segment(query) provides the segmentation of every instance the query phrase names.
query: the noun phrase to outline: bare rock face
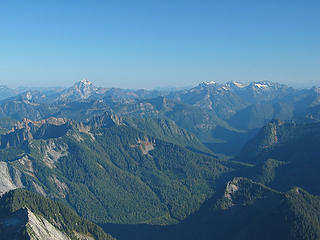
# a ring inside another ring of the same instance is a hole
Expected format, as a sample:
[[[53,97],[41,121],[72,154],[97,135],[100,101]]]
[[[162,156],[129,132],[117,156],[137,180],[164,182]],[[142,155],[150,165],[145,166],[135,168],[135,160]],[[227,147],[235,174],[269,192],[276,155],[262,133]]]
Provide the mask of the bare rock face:
[[[53,139],[49,139],[43,147],[45,149],[42,149],[44,153],[43,157],[43,161],[47,167],[51,168],[51,169],[56,167],[55,165],[60,158],[68,155],[68,146],[66,145],[62,145],[56,144],[56,143]]]
[[[70,239],[66,234],[62,232],[45,219],[44,217],[36,215],[27,208],[23,208],[18,210],[11,215],[1,221],[1,225],[5,227],[5,234],[4,239],[8,239],[17,240],[22,238],[26,239],[35,240],[68,240]],[[22,232],[26,232],[23,235]]]
[[[23,173],[18,170],[7,162],[1,162],[0,160],[0,197],[8,191],[20,188],[25,188],[25,181],[23,181],[23,174],[26,174],[30,176],[35,177],[33,173],[32,164],[28,158],[24,157],[19,160],[27,161],[28,160],[27,164]],[[33,180],[27,182],[34,187],[35,191],[39,193],[44,196],[46,196],[46,194],[42,187]]]
[[[45,119],[37,121],[33,121],[29,119],[23,119],[23,121],[17,122],[13,128],[5,134],[0,135],[0,148],[8,148],[13,146],[17,146],[33,140],[33,139],[48,138],[57,138],[64,135],[70,128],[72,121],[61,118],[50,117],[50,118]]]
[[[28,209],[27,208],[28,221],[26,225],[27,226],[27,230],[31,240],[48,240],[46,239],[55,240],[69,240],[70,238],[65,234],[59,230],[50,223],[44,218],[42,216],[38,216],[33,213]]]
[[[228,199],[231,200],[232,200],[232,194],[239,190],[239,188],[237,184],[238,183],[240,179],[238,178],[234,178],[232,181],[228,182],[225,192],[224,196]]]
[[[40,215],[34,214],[30,209],[26,208],[21,208],[9,216],[5,218],[0,220],[0,224],[3,228],[3,233],[0,237],[0,239],[7,240],[19,240],[23,239],[38,240],[69,240],[74,239],[69,237],[66,233],[58,229],[54,224],[50,223],[47,219]],[[80,233],[74,231],[73,233],[76,238],[80,240],[94,240],[94,238],[88,234]]]
[[[0,196],[1,196],[5,193],[13,189],[24,187],[21,181],[20,173],[15,169],[9,166],[8,163],[4,162],[0,162]]]
[[[36,127],[40,127],[45,124],[49,124],[59,126],[64,124],[68,121],[63,118],[49,117],[50,118],[40,120],[38,121],[33,121],[29,119],[25,118],[21,121],[18,121],[15,125],[15,127],[11,130],[8,132],[14,132],[15,130],[22,129],[28,129],[26,130],[30,131],[32,125]]]
[[[119,116],[113,113],[104,113],[103,115],[94,117],[89,123],[89,124],[95,128],[107,128],[117,125],[115,126],[123,125],[123,119]]]
[[[154,150],[155,144],[155,140],[153,139],[154,140],[147,139],[149,138],[145,136],[144,139],[140,139],[140,137],[137,141],[137,144],[132,144],[131,146],[132,148],[136,148],[138,147],[144,155],[148,154],[150,150],[151,151]]]

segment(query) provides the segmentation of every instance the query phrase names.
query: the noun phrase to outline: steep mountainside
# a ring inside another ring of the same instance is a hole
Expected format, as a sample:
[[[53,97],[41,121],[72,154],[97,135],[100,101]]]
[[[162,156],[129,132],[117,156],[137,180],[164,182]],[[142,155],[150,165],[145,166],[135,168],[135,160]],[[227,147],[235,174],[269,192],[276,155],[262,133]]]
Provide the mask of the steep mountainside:
[[[156,118],[132,118],[128,117],[123,121],[128,125],[141,131],[147,134],[168,142],[169,142],[188,148],[188,149],[210,154],[213,154],[208,148],[204,146],[196,136],[181,128],[176,125],[175,121]]]
[[[300,188],[294,188],[285,193],[278,192],[264,186],[243,178],[236,178],[229,182],[223,194],[219,197],[210,199],[198,212],[182,223],[177,229],[173,229],[172,235],[180,231],[176,239],[298,239],[318,239],[320,236],[320,198],[309,194]]]
[[[279,192],[260,184],[246,178],[241,178],[237,177],[228,182],[225,189],[206,201],[198,211],[177,225],[165,226],[121,226],[104,225],[104,229],[110,232],[119,239],[123,240],[166,239],[170,240],[189,239],[200,239],[198,240],[215,239],[294,239],[298,240],[305,239],[318,239],[320,236],[320,197],[312,195],[300,188],[296,187],[287,192]]]
[[[96,225],[80,217],[71,209],[59,203],[54,202],[41,196],[41,195],[29,192],[21,189],[17,189],[9,192],[0,198],[0,229],[1,239],[8,240],[21,240],[25,239],[38,240],[43,240],[47,239],[56,240],[62,240],[77,239],[86,240],[101,239],[101,240],[114,239],[109,235],[104,233],[102,229]]]
[[[0,134],[4,134],[6,133],[14,127],[17,121],[13,119],[7,118],[0,118]]]
[[[249,141],[237,158],[237,160],[257,164],[256,168],[252,170],[253,177],[257,180],[261,181],[270,186],[280,190],[285,191],[294,186],[299,186],[314,194],[320,194],[319,184],[314,184],[319,181],[318,169],[320,168],[319,156],[320,132],[320,123],[302,124],[298,124],[294,122],[284,122],[279,120],[271,122],[258,133],[256,137]]]
[[[233,116],[228,121],[230,125],[238,129],[258,129],[265,125],[270,121],[274,119],[289,120],[294,118],[294,113],[295,109],[293,103],[279,102],[274,103],[259,103],[253,104],[238,112]]]
[[[1,187],[5,191],[19,187],[23,187],[40,193],[46,196],[63,200],[72,206],[80,215],[96,222],[137,223],[164,223],[175,222],[183,219],[196,210],[215,190],[215,182],[227,172],[243,167],[239,164],[226,161],[219,161],[212,157],[190,151],[181,146],[158,139],[121,123],[119,119],[113,115],[87,123],[78,123],[59,119],[34,122],[27,120],[13,131],[1,137],[0,158],[6,161],[1,162],[6,178]],[[185,143],[190,143],[188,137],[193,136],[181,131],[187,135],[180,135],[179,139],[185,138]]]
[[[13,89],[6,87],[8,86],[0,85],[0,100],[2,100],[13,96],[17,94],[17,93],[18,92]]]
[[[318,141],[320,130],[320,123],[302,124],[298,124],[295,122],[289,122],[278,120],[274,120],[269,123],[261,129],[259,133],[245,145],[238,158],[244,161],[252,163],[256,162],[261,159],[265,158],[265,156],[272,157],[277,157],[284,161],[293,161],[288,159],[287,159],[290,155],[293,152],[296,154],[300,149],[312,149],[311,153],[315,152]],[[290,147],[295,146],[294,151],[285,151],[284,150]],[[302,145],[298,144],[303,142],[306,143]],[[304,148],[308,146],[308,148]]]
[[[0,101],[0,197],[0,232],[10,238],[46,238],[50,234],[58,239],[89,239],[93,236],[102,236],[99,228],[81,219],[65,207],[30,192],[14,189],[23,188],[61,202],[73,208],[79,215],[97,223],[120,240],[134,239],[320,239],[320,198],[319,176],[319,161],[320,128],[319,117],[320,93],[319,88],[296,90],[284,85],[265,81],[246,84],[231,82],[224,84],[205,82],[191,89],[173,92],[166,95],[159,91],[133,90],[95,87],[90,81],[81,81],[67,89],[47,92],[27,91]],[[236,156],[233,160],[219,153]]]
[[[118,114],[122,116],[132,117],[141,119],[148,118],[157,118],[174,121],[178,126],[183,128],[194,134],[200,141],[213,151],[219,152],[219,148],[216,146],[212,147],[212,143],[218,143],[227,142],[231,139],[218,138],[215,133],[215,130],[219,127],[245,138],[248,131],[238,131],[230,126],[230,125],[218,117],[214,111],[205,109],[175,101],[165,97],[158,97],[153,99],[141,100],[131,104],[121,104],[111,107]]]

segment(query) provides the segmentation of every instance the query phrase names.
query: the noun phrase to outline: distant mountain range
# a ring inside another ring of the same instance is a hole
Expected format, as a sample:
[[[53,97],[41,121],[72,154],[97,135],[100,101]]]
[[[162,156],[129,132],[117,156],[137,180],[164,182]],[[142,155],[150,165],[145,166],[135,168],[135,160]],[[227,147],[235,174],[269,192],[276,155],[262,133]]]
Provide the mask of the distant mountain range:
[[[264,81],[247,84],[232,82],[221,84],[213,82],[203,82],[190,89],[174,91],[136,90],[97,87],[87,80],[82,80],[69,88],[61,89],[17,91],[4,87],[0,108],[0,236],[6,235],[10,239],[111,239],[111,235],[119,240],[137,239],[318,239],[320,235],[319,163],[320,125],[320,89],[316,87],[309,89],[295,89],[282,84]],[[99,224],[106,233],[94,224]]]
[[[62,117],[81,121],[88,120],[93,116],[103,114],[104,112],[115,113],[123,117],[140,118],[148,117],[172,120],[179,126],[193,133],[209,148],[213,151],[228,155],[234,155],[238,153],[243,145],[263,126],[273,119],[303,121],[307,119],[311,121],[319,119],[320,90],[317,88],[297,90],[285,85],[266,81],[254,82],[246,85],[236,82],[229,82],[222,84],[211,82],[203,82],[192,89],[169,92],[146,90],[133,90],[95,87],[89,80],[81,80],[69,88],[46,91],[27,91],[0,101],[0,117],[21,120],[25,118],[36,120],[44,119],[50,117]]]

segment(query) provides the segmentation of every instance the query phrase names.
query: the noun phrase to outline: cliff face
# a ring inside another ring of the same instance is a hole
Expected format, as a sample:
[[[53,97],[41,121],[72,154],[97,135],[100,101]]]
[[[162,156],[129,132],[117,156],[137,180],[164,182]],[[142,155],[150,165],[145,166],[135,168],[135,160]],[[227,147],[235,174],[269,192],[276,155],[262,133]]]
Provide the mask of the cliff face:
[[[70,127],[70,122],[62,118],[56,118],[52,117],[47,119],[38,121],[33,121],[25,118],[21,121],[17,122],[13,128],[5,134],[0,136],[0,148],[4,148],[15,147],[29,141],[33,139],[44,138],[56,138],[61,136],[65,134]]]
[[[44,217],[36,215],[31,211],[27,208],[21,208],[15,212],[11,215],[1,220],[1,226],[5,229],[5,233],[1,236],[5,239],[19,240],[23,239],[38,240],[48,240],[46,239],[55,240],[69,240],[70,238],[64,233],[59,230],[44,218]]]
[[[50,118],[39,121],[34,121],[27,119],[24,120],[15,124],[14,128],[7,133],[0,136],[0,197],[7,192],[14,189],[28,187],[45,196],[45,192],[39,183],[35,173],[34,160],[28,153],[33,142],[38,139],[48,139],[47,144],[37,150],[44,152],[42,160],[48,167],[53,168],[58,159],[68,154],[66,145],[60,145],[55,143],[55,140],[66,133],[71,128],[71,123],[61,118]]]
[[[16,189],[7,193],[0,198],[0,240],[66,240],[73,239],[90,240],[95,239],[100,240],[109,239],[113,239],[110,235],[106,234],[96,225],[78,216],[77,214],[67,207],[61,204],[45,198],[40,195],[20,189]]]
[[[5,162],[0,162],[0,197],[6,192],[7,192],[10,190],[23,187],[23,184],[21,178],[21,173],[16,169],[12,167]]]
[[[261,184],[257,183],[245,178],[237,177],[227,183],[225,190],[207,201],[197,212],[178,225],[168,227],[169,235],[175,234],[173,238],[165,238],[168,239],[197,239],[201,240],[212,239],[227,239],[231,240],[254,239],[318,239],[320,235],[319,214],[319,197],[312,195],[300,188],[296,187],[285,193],[276,191]]]
[[[294,138],[299,134],[296,130],[298,125],[294,122],[287,122],[279,120],[273,120],[260,130],[258,134],[253,138],[245,145],[240,153],[237,158],[238,158],[246,162],[251,162],[261,154],[270,151],[275,148],[289,141]]]
[[[257,163],[266,160],[266,158],[274,158],[281,161],[292,162],[291,156],[293,152],[297,152],[299,150],[300,153],[305,152],[309,152],[314,153],[319,151],[315,144],[319,142],[320,124],[318,123],[314,123],[300,124],[293,121],[286,121],[274,120],[261,129],[257,135],[249,141],[247,143],[237,157],[238,160],[251,163]],[[301,159],[307,160],[308,158],[301,156]]]

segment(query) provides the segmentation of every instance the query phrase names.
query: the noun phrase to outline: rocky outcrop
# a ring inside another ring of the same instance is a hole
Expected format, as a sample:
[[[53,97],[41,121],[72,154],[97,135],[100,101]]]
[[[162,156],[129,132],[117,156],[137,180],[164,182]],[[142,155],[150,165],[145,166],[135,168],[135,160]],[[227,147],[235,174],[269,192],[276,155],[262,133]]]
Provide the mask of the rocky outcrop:
[[[15,212],[11,215],[1,221],[1,225],[6,229],[3,235],[4,239],[20,240],[21,238],[25,239],[36,240],[67,240],[71,239],[64,233],[58,229],[49,222],[43,217],[35,214],[27,208],[21,208]]]
[[[108,128],[114,126],[118,126],[122,124],[123,124],[123,119],[119,116],[113,113],[109,113],[105,112],[105,113],[99,116],[94,117],[88,124],[93,127],[96,128]]]
[[[72,239],[87,240],[91,240],[95,239],[100,240],[113,239],[110,235],[106,234],[96,225],[78,216],[74,211],[60,203],[48,199],[40,195],[21,189],[17,189],[8,192],[0,198],[0,240],[67,240]]]
[[[5,162],[0,162],[0,196],[1,196],[5,193],[13,189],[20,188],[24,187],[23,186],[21,179],[21,173],[17,170],[9,165]]]
[[[26,225],[28,234],[29,235],[31,240],[48,240],[46,239],[55,240],[69,240],[70,238],[64,233],[58,229],[45,219],[44,217],[35,215],[35,214],[28,209],[24,209],[27,213],[28,219],[28,221]]]
[[[0,136],[0,148],[7,148],[20,145],[30,141],[33,139],[37,139],[41,138],[45,139],[52,138],[56,138],[61,136],[65,134],[69,130],[71,125],[71,121],[61,118],[50,117],[50,118],[37,121],[33,121],[29,119],[23,119],[23,121],[17,122],[14,128],[13,128],[6,134]]]
[[[142,139],[138,138],[136,144],[132,144],[131,147],[134,148],[139,148],[144,155],[147,155],[150,151],[154,150],[155,145],[155,139],[150,139],[146,136]]]
[[[33,121],[29,119],[25,118],[21,121],[18,121],[15,126],[10,132],[13,132],[18,129],[24,129],[31,130],[31,126],[38,127],[40,127],[45,124],[49,124],[58,126],[66,123],[68,121],[63,118],[50,117],[50,118],[45,119],[37,121]]]
[[[56,144],[55,140],[53,139],[49,139],[43,147],[43,149],[42,149],[44,153],[43,156],[43,161],[47,167],[51,168],[51,169],[56,167],[55,165],[60,158],[68,155],[68,146],[65,144]]]

